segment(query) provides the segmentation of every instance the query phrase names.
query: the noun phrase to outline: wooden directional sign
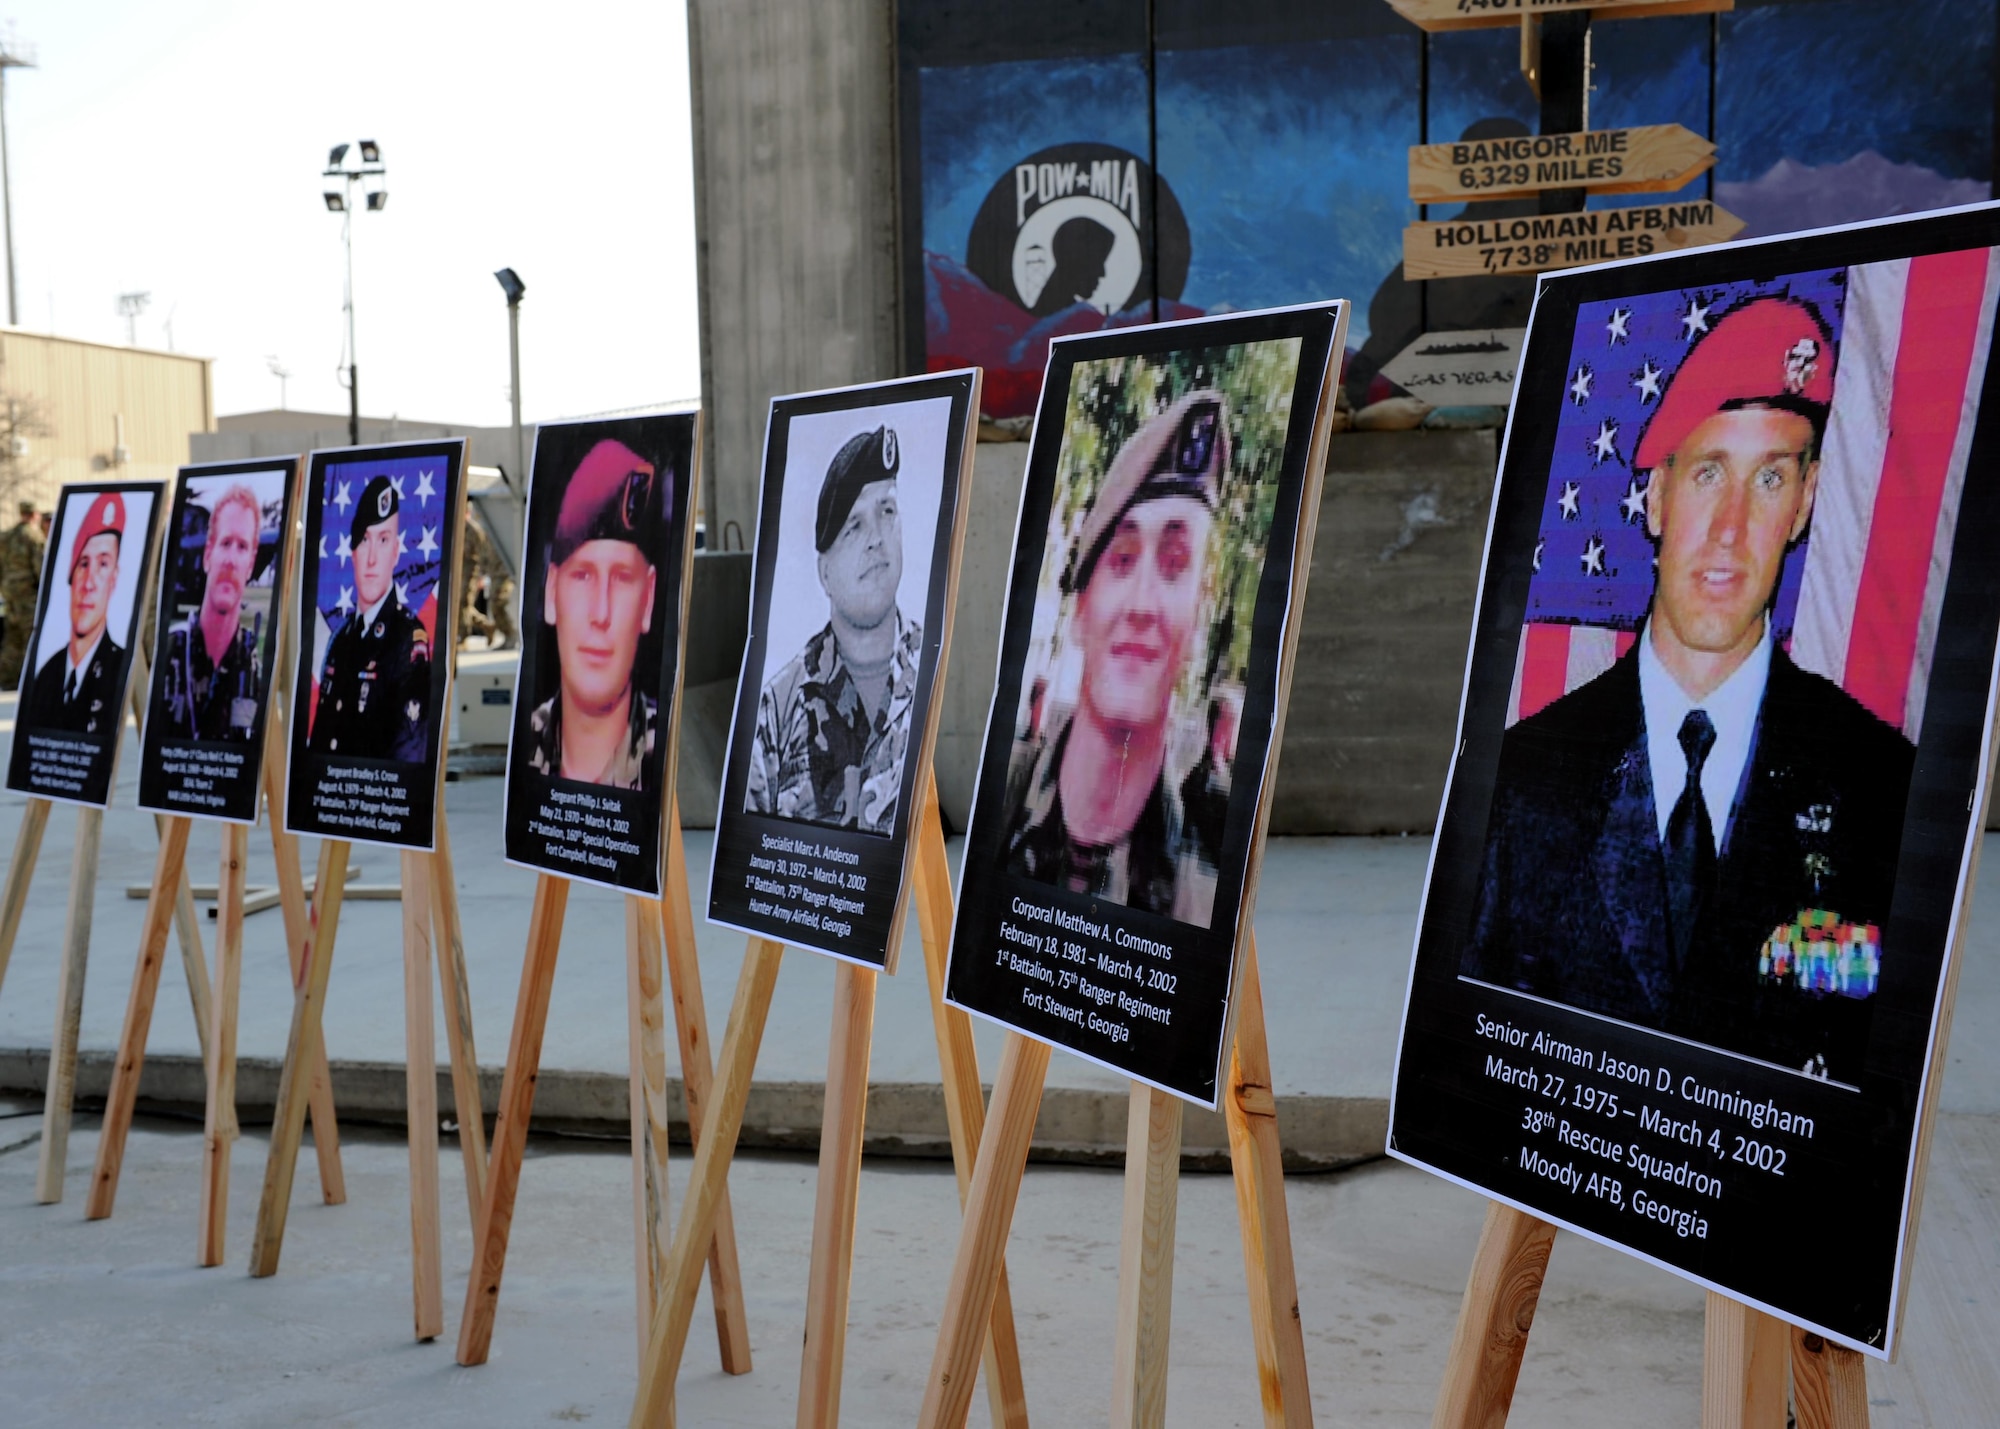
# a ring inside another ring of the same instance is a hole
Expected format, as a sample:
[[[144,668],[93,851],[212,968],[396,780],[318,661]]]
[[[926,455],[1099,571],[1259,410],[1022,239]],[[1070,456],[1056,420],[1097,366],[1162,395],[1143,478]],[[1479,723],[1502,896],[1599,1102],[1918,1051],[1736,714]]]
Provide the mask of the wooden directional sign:
[[[1637,18],[1734,10],[1734,0],[1387,0],[1398,14],[1427,31],[1435,31],[1510,25],[1523,19],[1585,10],[1603,18]]]
[[[1600,194],[1674,191],[1714,165],[1714,143],[1676,123],[1584,132],[1512,136],[1415,146],[1409,150],[1410,197],[1421,204],[1520,196],[1548,189],[1581,188]]]
[[[1555,214],[1411,224],[1404,231],[1404,277],[1411,279],[1526,273],[1698,247],[1727,240],[1743,229],[1743,222],[1711,201]]]
[[[1392,382],[1434,406],[1505,405],[1510,399],[1525,328],[1432,332],[1418,338],[1382,367],[1380,372]]]

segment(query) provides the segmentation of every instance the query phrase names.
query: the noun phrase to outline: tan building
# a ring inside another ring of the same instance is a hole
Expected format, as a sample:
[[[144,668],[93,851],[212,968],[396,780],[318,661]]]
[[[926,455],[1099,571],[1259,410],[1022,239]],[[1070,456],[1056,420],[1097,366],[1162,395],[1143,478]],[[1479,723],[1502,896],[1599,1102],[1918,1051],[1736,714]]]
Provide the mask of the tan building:
[[[92,478],[169,478],[190,459],[190,434],[215,430],[211,359],[79,340],[0,327],[0,515],[11,525],[14,501],[25,498],[50,511],[60,484]]]

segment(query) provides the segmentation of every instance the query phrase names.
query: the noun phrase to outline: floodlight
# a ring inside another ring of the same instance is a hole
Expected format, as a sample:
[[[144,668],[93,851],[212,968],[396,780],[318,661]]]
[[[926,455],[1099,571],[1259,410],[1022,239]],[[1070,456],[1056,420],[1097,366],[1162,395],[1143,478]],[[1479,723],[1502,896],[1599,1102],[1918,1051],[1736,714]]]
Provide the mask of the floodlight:
[[[350,146],[346,142],[333,147],[330,151],[328,161],[328,169],[336,169],[340,166],[345,154]]]
[[[365,163],[372,164],[380,162],[380,149],[376,141],[368,140],[361,140],[359,146],[361,159]]]
[[[386,190],[377,190],[366,193],[366,208],[370,211],[381,211],[386,207],[387,195]]]
[[[326,206],[329,211],[338,212],[344,211],[346,207],[342,193],[335,191],[327,191],[323,195]]]
[[[525,293],[525,284],[510,266],[497,271],[494,275],[505,293],[509,306],[518,305]]]

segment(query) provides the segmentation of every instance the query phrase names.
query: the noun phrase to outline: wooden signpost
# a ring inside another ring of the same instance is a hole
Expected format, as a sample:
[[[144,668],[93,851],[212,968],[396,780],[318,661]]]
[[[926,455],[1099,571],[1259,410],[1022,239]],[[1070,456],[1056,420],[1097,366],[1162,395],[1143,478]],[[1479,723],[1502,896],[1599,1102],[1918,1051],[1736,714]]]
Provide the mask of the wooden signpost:
[[[1543,270],[1688,249],[1725,241],[1743,230],[1744,222],[1708,199],[1674,204],[1498,218],[1414,223],[1404,230],[1404,274],[1411,279],[1530,274]]]
[[[1715,144],[1680,125],[1668,124],[1575,133],[1509,136],[1415,146],[1409,150],[1409,192],[1418,203],[1470,202],[1530,195],[1550,189],[1580,188],[1593,195],[1676,191],[1714,165]]]
[[[727,1207],[725,1186],[784,947],[774,940],[752,937],[720,1050],[712,1098],[660,1285],[631,1422],[637,1427],[674,1424],[673,1390],[690,1327],[705,1252]],[[801,1426],[837,1424],[844,1345],[875,973],[843,962],[837,972],[803,1355],[797,1421]],[[962,1205],[977,1188],[974,1151],[990,1136],[969,1016],[942,1001],[952,907],[949,873],[933,781],[924,777],[913,885],[940,1056],[944,1099]],[[970,1336],[972,1366],[984,1355],[993,1423],[999,1429],[1026,1426],[1025,1393],[1004,1266],[995,1254],[987,1309]]]
[[[1587,12],[1602,18],[1620,19],[1710,13],[1734,10],[1736,0],[1387,0],[1400,16],[1429,32],[1514,25],[1525,19],[1566,13]]]

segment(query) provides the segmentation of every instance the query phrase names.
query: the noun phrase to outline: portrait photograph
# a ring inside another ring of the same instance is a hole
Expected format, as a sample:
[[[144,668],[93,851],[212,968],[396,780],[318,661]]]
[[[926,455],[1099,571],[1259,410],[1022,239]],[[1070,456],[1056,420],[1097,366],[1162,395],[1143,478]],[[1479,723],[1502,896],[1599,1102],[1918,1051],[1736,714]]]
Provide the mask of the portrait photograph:
[[[47,799],[103,807],[109,802],[114,768],[127,713],[127,689],[151,565],[164,487],[159,481],[67,484],[59,495],[22,680],[7,783],[11,790]]]
[[[182,468],[174,494],[161,561],[149,696],[141,751],[139,805],[155,812],[255,822],[268,699],[276,667],[296,459]]]
[[[290,736],[287,824],[289,831],[428,850],[434,845],[436,793],[447,729],[453,583],[464,503],[462,440],[314,452],[305,483],[305,526],[300,565],[297,659]]]
[[[1988,208],[1545,277],[1507,435],[1460,731],[1418,938],[1393,1115],[1391,1151],[1479,1185],[1877,1354],[1890,1345],[1909,1156],[1949,976],[1953,911],[1965,900],[1981,821],[2000,584],[1989,571],[1997,515],[1989,373],[2000,272],[2000,217]],[[1618,1196],[1579,1196],[1549,1170],[1596,1141],[1558,1140],[1516,1105],[1523,1085],[1608,1070],[1621,1151]],[[1773,1208],[1826,1199],[1850,1208],[1856,1263],[1814,1266],[1763,1238]],[[1634,1163],[1666,1184],[1632,1183]]]
[[[1307,458],[1320,440],[1343,305],[1331,304],[1062,341],[1054,348],[1021,517],[1002,639],[1001,668],[980,769],[952,957],[952,1001],[1211,1106],[1254,850],[1260,843],[1295,600],[1300,597],[1321,476]]]
[[[528,497],[527,550],[523,565],[523,644],[508,765],[505,818],[507,858],[524,866],[635,893],[657,896],[661,886],[662,821],[674,776],[673,741],[699,432],[699,413],[689,411],[618,419],[543,425],[538,429]]]
[[[711,918],[881,968],[893,959],[915,795],[925,774],[936,711],[932,695],[948,624],[973,377],[960,373],[778,400],[774,403],[757,533],[751,639],[741,677],[725,773],[711,896]]]

